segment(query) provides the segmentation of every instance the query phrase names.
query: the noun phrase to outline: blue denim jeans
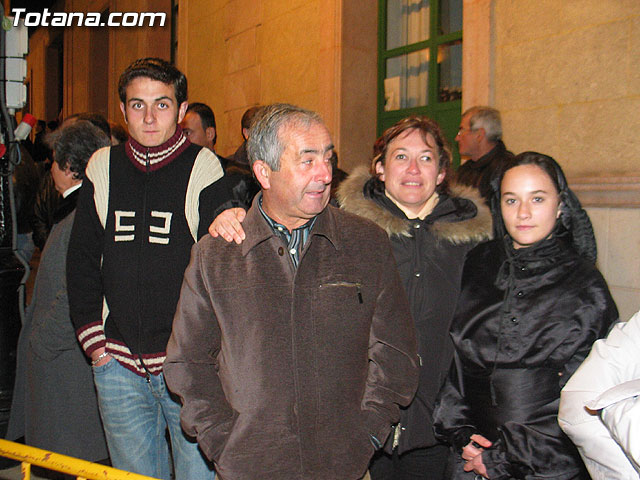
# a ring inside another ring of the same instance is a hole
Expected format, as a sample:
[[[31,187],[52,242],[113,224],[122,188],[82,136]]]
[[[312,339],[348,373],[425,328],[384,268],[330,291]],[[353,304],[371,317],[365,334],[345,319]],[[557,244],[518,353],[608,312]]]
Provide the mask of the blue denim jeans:
[[[201,453],[195,441],[186,437],[181,428],[179,419],[180,404],[170,396],[162,374],[157,376],[151,375],[148,380],[133,373],[113,359],[106,364],[93,368],[100,412],[102,419],[112,465],[116,468],[161,479],[171,480],[171,466],[166,431],[168,427],[171,443],[171,448],[176,480],[214,479],[216,475]]]

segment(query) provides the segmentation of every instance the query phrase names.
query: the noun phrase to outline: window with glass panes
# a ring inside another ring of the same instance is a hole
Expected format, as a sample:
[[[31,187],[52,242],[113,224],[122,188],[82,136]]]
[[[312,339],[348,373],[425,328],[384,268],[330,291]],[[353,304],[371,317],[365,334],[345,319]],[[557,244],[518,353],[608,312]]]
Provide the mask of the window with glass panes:
[[[454,165],[459,164],[459,157],[454,139],[460,122],[462,89],[462,0],[379,0],[378,95],[378,135],[401,118],[414,114],[425,115],[436,120],[444,130],[454,153]]]

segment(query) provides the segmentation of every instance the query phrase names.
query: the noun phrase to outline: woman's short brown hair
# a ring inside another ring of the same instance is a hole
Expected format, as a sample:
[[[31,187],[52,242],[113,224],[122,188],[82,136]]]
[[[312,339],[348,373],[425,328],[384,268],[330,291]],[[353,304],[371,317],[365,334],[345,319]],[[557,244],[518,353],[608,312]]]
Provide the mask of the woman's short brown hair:
[[[399,121],[385,131],[376,141],[373,148],[373,156],[371,166],[371,173],[376,176],[376,164],[380,161],[384,167],[388,147],[392,140],[404,133],[413,130],[417,130],[421,135],[424,142],[429,145],[428,137],[429,133],[434,139],[439,153],[439,170],[447,173],[444,180],[436,189],[439,194],[448,191],[448,185],[447,180],[451,164],[452,155],[451,150],[440,126],[433,120],[427,117],[414,115],[403,119]]]

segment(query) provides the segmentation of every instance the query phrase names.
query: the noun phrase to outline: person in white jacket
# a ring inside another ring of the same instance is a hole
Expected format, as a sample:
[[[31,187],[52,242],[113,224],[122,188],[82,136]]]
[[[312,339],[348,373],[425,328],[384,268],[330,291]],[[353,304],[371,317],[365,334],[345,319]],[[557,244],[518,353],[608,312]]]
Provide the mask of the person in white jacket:
[[[640,479],[640,311],[627,322],[620,322],[612,330],[606,339],[596,341],[589,355],[562,390],[558,418],[560,426],[576,445],[592,478],[596,480]]]

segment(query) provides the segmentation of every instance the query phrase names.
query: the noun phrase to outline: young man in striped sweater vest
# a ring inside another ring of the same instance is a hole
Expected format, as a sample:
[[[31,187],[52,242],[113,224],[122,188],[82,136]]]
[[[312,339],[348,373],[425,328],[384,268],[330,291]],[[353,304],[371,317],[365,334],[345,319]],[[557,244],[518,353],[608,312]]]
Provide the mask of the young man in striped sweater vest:
[[[214,474],[201,455],[194,440],[185,437],[179,422],[180,405],[165,387],[162,368],[184,271],[189,260],[191,247],[206,230],[215,210],[230,198],[231,192],[222,178],[224,174],[218,158],[208,149],[191,144],[179,126],[187,108],[187,82],[185,76],[171,64],[159,59],[147,58],[136,61],[125,70],[119,81],[120,106],[129,130],[127,143],[98,150],[90,160],[80,194],[68,252],[67,271],[70,311],[79,340],[94,368],[94,377],[111,460],[115,467],[162,479],[170,479],[169,447],[164,433],[168,427],[176,480],[213,478]]]

